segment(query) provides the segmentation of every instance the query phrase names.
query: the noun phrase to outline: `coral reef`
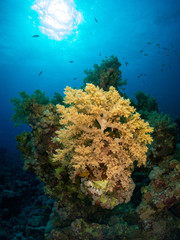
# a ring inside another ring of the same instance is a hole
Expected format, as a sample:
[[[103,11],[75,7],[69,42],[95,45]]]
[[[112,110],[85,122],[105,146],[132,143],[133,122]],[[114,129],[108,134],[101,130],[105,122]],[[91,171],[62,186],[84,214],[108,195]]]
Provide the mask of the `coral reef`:
[[[50,221],[49,222],[46,229],[45,238],[47,240],[55,239],[56,240],[62,239],[69,240],[74,240],[78,239],[79,240],[83,239],[92,240],[100,239],[104,240],[123,239],[132,239],[132,240],[140,238],[141,234],[141,229],[137,226],[138,220],[138,216],[134,210],[131,206],[126,204],[124,207],[120,207],[115,210],[111,210],[111,213],[109,210],[97,211],[91,217],[87,219],[80,217],[80,216],[74,219],[72,218],[73,212],[77,217],[79,210],[73,208],[72,213],[68,217],[68,219],[71,219],[71,224],[67,225],[67,211],[62,209],[58,209],[58,206],[54,207],[53,211],[50,217]],[[64,218],[65,224],[63,221]]]
[[[121,96],[124,90],[124,86],[127,84],[127,80],[122,80],[122,74],[120,70],[119,69],[121,65],[117,57],[113,56],[111,56],[111,57],[104,60],[102,60],[102,62],[100,65],[96,64],[94,64],[94,69],[88,69],[84,71],[87,76],[83,79],[84,83],[83,87],[85,87],[87,83],[91,83],[95,85],[95,86],[99,86],[101,88],[105,91],[108,91],[110,87],[111,86],[112,86],[121,93]]]
[[[147,118],[148,114],[154,111],[158,112],[158,104],[155,98],[149,96],[151,95],[147,94],[143,93],[145,92],[139,91],[135,93],[135,99],[131,99],[132,106],[133,105],[136,109],[136,111],[140,113],[142,118],[145,119]]]
[[[62,104],[63,99],[61,95],[60,94],[55,92],[53,97],[50,102],[49,97],[45,96],[45,92],[40,91],[42,90],[36,89],[33,94],[30,95],[23,91],[19,93],[20,97],[20,98],[15,97],[11,99],[11,102],[14,106],[14,112],[15,112],[12,118],[12,121],[14,121],[16,127],[23,123],[28,124],[32,121],[29,119],[30,115],[33,111],[36,112],[36,106],[40,105],[44,106],[51,103],[55,105],[56,104]]]
[[[180,147],[176,142],[177,127],[169,116],[158,112],[158,105],[155,99],[141,92],[136,94],[136,101],[125,100],[123,90],[126,81],[122,81],[121,73],[119,69],[120,64],[117,58],[113,56],[111,58],[104,60],[101,65],[95,65],[93,70],[86,70],[87,76],[84,80],[84,85],[80,91],[67,87],[65,93],[65,102],[57,92],[51,101],[44,93],[37,89],[31,96],[24,92],[20,94],[21,99],[16,98],[12,100],[15,112],[13,119],[17,124],[26,123],[31,127],[31,131],[23,133],[17,137],[18,147],[23,154],[24,168],[33,171],[44,183],[46,191],[55,201],[47,226],[46,224],[51,206],[42,194],[42,186],[29,177],[28,171],[24,181],[28,191],[27,196],[22,195],[20,191],[15,192],[14,188],[9,185],[2,191],[1,202],[4,208],[0,217],[2,224],[0,238],[5,239],[31,239],[43,239],[44,231],[46,240],[56,239],[75,240],[85,239],[90,240],[112,240],[116,239],[139,240],[179,240],[180,231],[179,178]],[[11,212],[11,208],[5,205],[6,199],[12,203],[20,202],[24,199],[28,204],[33,203],[34,213],[27,208],[24,215],[17,204],[14,204],[13,213],[21,219],[30,212],[27,219],[20,228],[16,222],[17,218],[13,219],[8,217]],[[18,188],[24,190],[24,182],[14,181],[14,176],[12,180]],[[41,216],[41,211],[46,213],[47,208],[46,223]],[[8,238],[5,231],[14,226]],[[8,225],[4,218],[10,219]],[[17,176],[12,171],[10,175]],[[8,173],[7,178],[12,179]],[[38,193],[33,196],[32,192]]]
[[[155,112],[157,111],[153,111],[147,114],[147,119],[150,125],[150,126],[154,128],[154,132],[152,133],[153,141],[149,149],[148,156],[149,154],[149,159],[157,161],[159,161],[169,155],[174,153],[176,147],[177,133],[177,124],[173,122],[173,121],[169,115],[161,113]]]
[[[42,181],[46,183],[46,187],[51,189],[53,184],[55,184],[56,180],[54,176],[55,172],[54,168],[49,160],[51,155],[52,155],[52,151],[55,151],[56,146],[51,140],[51,136],[55,136],[55,132],[58,128],[59,125],[58,120],[58,116],[56,112],[56,108],[51,104],[43,105],[35,103],[31,107],[31,111],[28,116],[28,122],[32,129],[32,132],[24,132],[16,137],[18,143],[17,148],[23,153],[24,167],[26,169],[32,170],[35,173],[40,177]]]
[[[178,117],[175,119],[175,123],[177,124],[177,142],[180,142],[180,117]]]
[[[131,177],[133,169],[133,162],[136,161],[138,166],[144,165],[146,161],[147,144],[151,143],[152,139],[149,133],[153,131],[149,124],[140,118],[139,114],[135,112],[134,107],[130,106],[130,101],[120,97],[119,93],[112,87],[106,92],[92,84],[87,84],[84,90],[77,90],[67,87],[65,91],[65,102],[69,107],[57,105],[58,112],[61,116],[59,124],[65,126],[55,133],[58,135],[54,138],[54,142],[61,144],[61,148],[56,150],[57,153],[54,156],[54,161],[58,163],[63,167],[67,167],[71,179],[75,182],[77,177],[81,177],[81,191],[92,196],[93,202],[105,208],[112,208],[121,203],[130,201],[134,188],[134,184]]]
[[[49,99],[46,95],[45,97],[45,92],[41,92],[38,88],[32,95],[30,95],[25,92],[24,91],[19,93],[21,99],[15,97],[11,99],[11,102],[14,106],[14,112],[15,112],[11,120],[15,122],[15,126],[18,126],[23,123],[29,123],[28,118],[29,115],[34,104],[40,104],[45,105],[49,103]]]
[[[21,162],[19,154],[0,148],[0,163],[1,165],[0,174],[0,238],[2,240],[26,240],[24,239],[37,240],[35,239],[43,240],[45,230],[53,204],[54,200],[52,199],[44,193],[43,185],[32,172],[23,171]]]
[[[179,235],[180,230],[179,227],[179,222],[180,214],[178,214],[179,208],[178,204],[180,199],[180,190],[179,192],[180,184],[180,156],[177,151],[180,151],[177,149],[174,155],[168,157],[154,166],[149,175],[150,183],[149,185],[144,187],[141,189],[143,196],[143,198],[140,204],[136,209],[137,212],[142,222],[143,226],[145,230],[146,237],[151,235],[155,235],[159,239],[170,239]],[[174,216],[172,213],[174,212],[174,208],[176,212]],[[171,233],[174,236],[169,237]]]
[[[153,142],[149,148],[148,155],[148,159],[158,161],[164,157],[171,154],[175,151],[177,138],[177,125],[170,116],[161,112],[160,114],[158,107],[158,104],[155,98],[149,96],[151,95],[147,94],[146,94],[141,91],[140,91],[135,94],[136,99],[131,99],[131,104],[136,108],[137,112],[139,112],[142,118],[146,120],[154,130],[152,134],[153,140]]]
[[[24,164],[24,169],[33,171],[45,184],[45,188],[47,193],[53,197],[55,197],[60,200],[63,198],[67,199],[66,191],[61,190],[64,185],[66,186],[64,182],[65,181],[67,185],[67,174],[63,168],[59,169],[56,165],[52,163],[51,158],[57,147],[55,143],[52,142],[52,137],[54,137],[55,133],[59,126],[59,117],[57,113],[55,105],[51,104],[49,100],[42,104],[42,101],[36,100],[34,99],[34,95],[30,95],[26,101],[25,98],[19,99],[14,102],[15,106],[15,113],[13,118],[16,122],[16,125],[19,124],[19,121],[27,123],[32,129],[30,132],[24,132],[16,137],[17,143],[18,141],[17,147],[23,154],[22,156]],[[50,100],[56,102],[61,98],[56,94],[54,99]],[[23,109],[27,108],[25,119],[23,114],[22,116]],[[59,181],[59,174],[61,174],[61,181]],[[73,193],[73,190],[68,192]],[[17,117],[19,113],[19,118]]]

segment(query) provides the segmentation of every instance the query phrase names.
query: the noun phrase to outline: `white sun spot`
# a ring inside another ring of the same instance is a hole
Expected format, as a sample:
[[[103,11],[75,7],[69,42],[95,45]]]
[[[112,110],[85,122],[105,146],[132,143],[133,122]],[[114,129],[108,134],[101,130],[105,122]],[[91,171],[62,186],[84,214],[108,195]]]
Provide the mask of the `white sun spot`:
[[[48,35],[51,38],[59,41],[66,37],[72,33],[76,32],[77,34],[77,28],[78,26],[81,22],[83,18],[82,19],[82,14],[78,11],[76,10],[74,0],[36,0],[35,4],[32,7],[32,9],[37,11],[38,12],[41,26],[40,27],[41,32]]]

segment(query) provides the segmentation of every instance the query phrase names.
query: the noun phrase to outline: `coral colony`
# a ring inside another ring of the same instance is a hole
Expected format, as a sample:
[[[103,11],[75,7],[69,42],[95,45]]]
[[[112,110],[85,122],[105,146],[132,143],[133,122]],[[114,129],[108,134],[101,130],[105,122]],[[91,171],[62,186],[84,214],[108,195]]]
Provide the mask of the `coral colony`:
[[[86,70],[86,76],[82,89],[74,89],[66,86],[64,99],[57,92],[51,101],[44,93],[37,89],[31,96],[22,91],[19,98],[12,98],[15,112],[13,119],[17,125],[25,123],[31,127],[31,131],[23,133],[17,137],[18,149],[23,153],[24,168],[33,171],[44,182],[46,193],[56,200],[45,234],[46,239],[94,239],[146,239],[172,239],[177,239],[170,237],[177,235],[178,221],[176,221],[177,212],[177,205],[180,198],[178,184],[180,176],[180,152],[176,140],[176,125],[170,117],[158,111],[158,105],[155,99],[141,92],[135,94],[136,99],[131,101],[123,91],[126,81],[122,79],[122,75],[119,69],[121,65],[115,56],[102,61],[101,65],[94,64],[94,69]]]
[[[87,84],[84,90],[74,90],[69,87],[66,88],[64,101],[69,107],[57,105],[57,110],[60,115],[60,125],[65,127],[56,132],[55,142],[58,142],[62,149],[56,149],[56,153],[54,156],[53,161],[59,162],[62,167],[68,166],[68,170],[70,178],[74,183],[77,176],[81,178],[80,188],[83,193],[88,194],[92,197],[92,202],[100,205],[104,208],[110,209],[119,204],[130,200],[134,189],[134,184],[131,177],[133,169],[133,163],[136,159],[138,166],[145,164],[146,160],[147,144],[153,140],[149,134],[153,130],[146,121],[146,124],[135,111],[134,107],[130,106],[130,100],[122,98],[114,87],[110,87],[109,91],[105,91],[91,84]]]

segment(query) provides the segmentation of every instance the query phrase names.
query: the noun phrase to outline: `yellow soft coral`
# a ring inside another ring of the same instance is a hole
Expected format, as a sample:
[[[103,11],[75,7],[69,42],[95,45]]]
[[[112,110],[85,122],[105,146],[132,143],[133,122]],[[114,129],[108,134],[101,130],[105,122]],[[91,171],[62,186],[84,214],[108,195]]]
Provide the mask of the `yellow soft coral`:
[[[57,105],[57,111],[61,114],[60,125],[65,127],[57,131],[57,136],[55,140],[60,143],[62,147],[57,152],[54,156],[54,161],[60,162],[62,166],[68,166],[70,177],[74,181],[77,176],[84,177],[89,181],[101,181],[108,180],[108,183],[103,191],[110,195],[115,192],[119,200],[116,204],[129,201],[134,188],[134,184],[131,178],[131,174],[133,170],[133,161],[137,161],[138,166],[146,164],[147,144],[150,144],[152,140],[150,134],[153,130],[148,123],[141,119],[139,114],[135,112],[135,108],[130,105],[130,100],[122,98],[114,87],[110,87],[109,91],[106,92],[102,89],[91,84],[87,84],[85,90],[79,90],[66,87],[65,92],[65,102],[69,107]]]

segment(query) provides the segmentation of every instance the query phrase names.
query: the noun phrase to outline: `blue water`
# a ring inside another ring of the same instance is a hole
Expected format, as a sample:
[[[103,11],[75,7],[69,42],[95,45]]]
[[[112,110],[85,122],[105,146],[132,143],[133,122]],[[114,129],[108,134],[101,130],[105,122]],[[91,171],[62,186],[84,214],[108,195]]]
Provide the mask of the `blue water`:
[[[55,40],[42,33],[39,28],[41,24],[39,20],[39,16],[37,12],[31,8],[35,1],[12,0],[0,1],[0,95],[1,99],[0,104],[0,145],[10,149],[16,149],[15,135],[20,134],[24,127],[14,128],[11,119],[13,112],[13,107],[10,103],[10,99],[18,95],[20,91],[25,91],[30,94],[37,89],[45,91],[48,96],[52,97],[55,91],[63,94],[63,90],[67,85],[79,88],[82,84],[85,76],[84,69],[92,68],[95,63],[100,64],[102,59],[114,55],[118,57],[122,65],[121,68],[123,79],[128,79],[128,84],[126,87],[126,92],[131,98],[136,91],[140,90],[145,92],[156,98],[162,112],[170,114],[174,118],[180,115],[180,0],[110,0],[75,0],[76,8],[82,15],[83,19],[77,28],[78,33],[73,32],[60,41]],[[40,35],[36,38],[32,35]],[[42,75],[38,75],[42,70]],[[143,76],[138,77],[141,73]]]

